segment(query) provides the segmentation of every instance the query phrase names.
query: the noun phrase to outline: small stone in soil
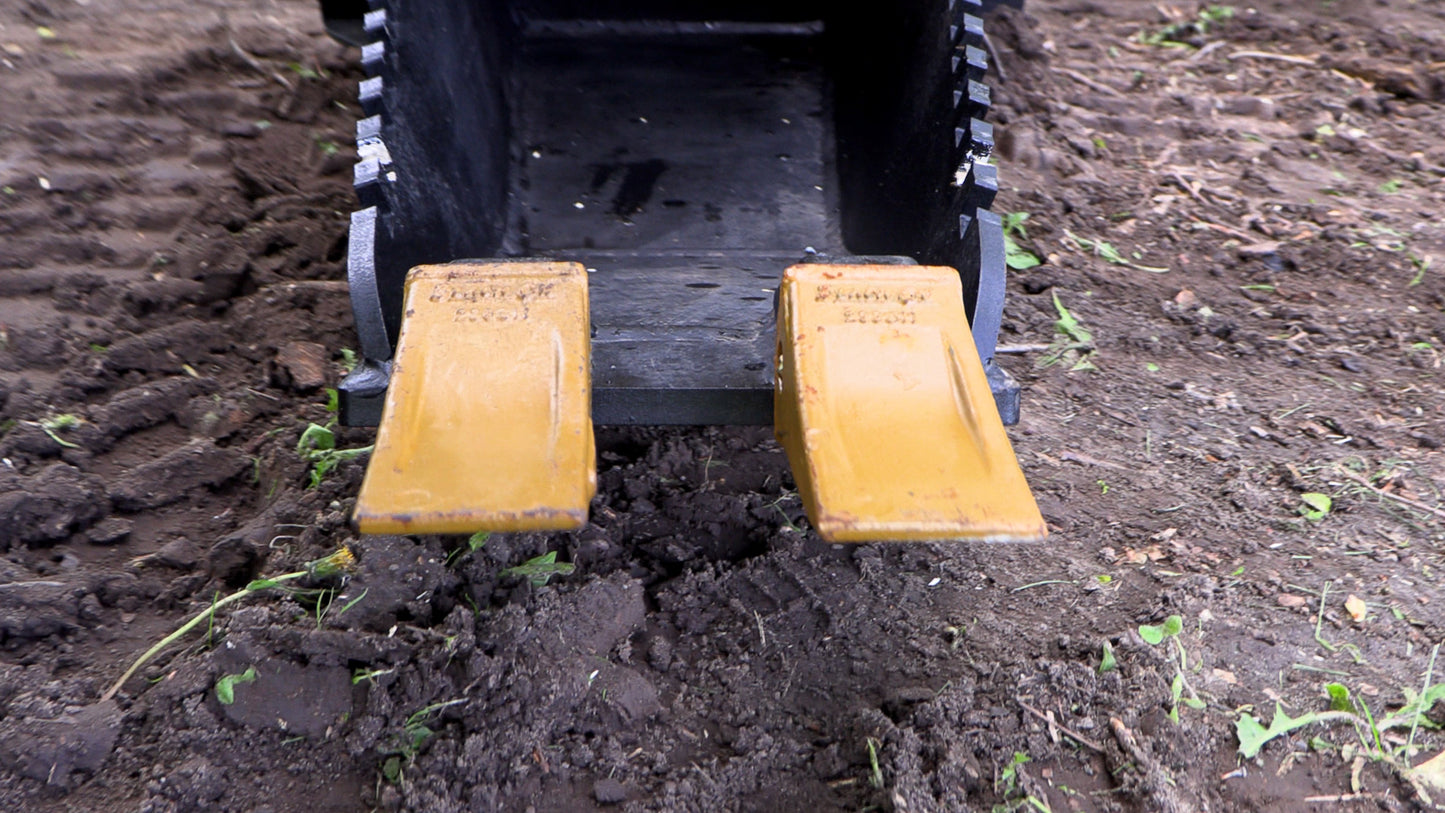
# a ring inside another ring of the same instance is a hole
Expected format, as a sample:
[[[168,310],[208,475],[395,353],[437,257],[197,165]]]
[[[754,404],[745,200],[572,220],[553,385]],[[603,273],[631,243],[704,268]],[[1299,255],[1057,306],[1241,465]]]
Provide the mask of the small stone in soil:
[[[604,805],[611,805],[618,804],[627,800],[626,788],[618,781],[612,778],[603,778],[594,783],[593,794],[597,802]]]
[[[182,570],[188,570],[194,567],[199,557],[196,547],[190,540],[182,537],[166,543],[150,557],[155,563],[165,567]]]
[[[281,347],[276,358],[276,366],[273,379],[277,385],[302,393],[315,391],[325,384],[327,355],[325,347],[313,342],[292,341]]]
[[[92,545],[105,546],[118,545],[128,540],[133,528],[133,522],[119,517],[111,517],[101,522],[86,532],[86,538]]]

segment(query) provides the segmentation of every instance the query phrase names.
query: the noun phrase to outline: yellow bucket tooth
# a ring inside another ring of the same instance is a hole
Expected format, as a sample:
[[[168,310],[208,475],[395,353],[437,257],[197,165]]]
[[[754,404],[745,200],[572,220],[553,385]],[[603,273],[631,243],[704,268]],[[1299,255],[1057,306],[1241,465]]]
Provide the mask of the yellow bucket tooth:
[[[808,515],[822,537],[831,542],[961,539],[1018,541],[1043,538],[1048,532],[1000,421],[966,318],[958,272],[948,267],[806,264],[788,268],[780,288],[775,415],[776,435],[787,452]]]
[[[457,533],[569,529],[584,526],[597,483],[590,397],[590,346],[587,275],[580,263],[530,262],[457,263],[416,267],[407,275],[403,321],[376,444],[353,515],[361,533]]]

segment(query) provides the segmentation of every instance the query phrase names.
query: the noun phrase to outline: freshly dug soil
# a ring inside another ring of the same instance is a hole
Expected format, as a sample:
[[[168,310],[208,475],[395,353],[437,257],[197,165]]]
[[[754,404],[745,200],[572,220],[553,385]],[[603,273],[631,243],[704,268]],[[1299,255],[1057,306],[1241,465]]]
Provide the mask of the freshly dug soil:
[[[1357,4],[1267,2],[1231,10],[1122,0],[1034,2],[991,18],[1002,212],[1027,213],[1014,239],[1043,262],[1013,273],[1003,333],[1004,363],[1024,385],[1023,420],[1010,434],[1052,532],[1044,544],[824,545],[808,526],[783,455],[767,429],[598,429],[600,491],[584,531],[466,538],[357,538],[347,523],[366,458],[352,455],[320,475],[297,447],[309,424],[329,425],[328,396],[356,347],[344,280],[358,53],[328,40],[307,0],[27,0],[0,8],[0,600],[0,804],[15,810],[175,811],[776,810],[1304,811],[1424,808],[1407,770],[1444,747],[1445,704],[1381,737],[1345,722],[1299,727],[1242,759],[1236,721],[1328,710],[1334,682],[1378,723],[1445,674],[1431,652],[1445,637],[1445,453],[1445,265],[1445,8],[1404,0]],[[223,607],[102,699],[134,659],[183,623],[249,583],[257,589]],[[256,585],[344,549],[341,573]],[[547,552],[572,567],[532,580],[510,569]],[[367,447],[372,430],[333,428],[338,449]],[[1152,645],[1153,629],[1174,615],[1181,630]]]

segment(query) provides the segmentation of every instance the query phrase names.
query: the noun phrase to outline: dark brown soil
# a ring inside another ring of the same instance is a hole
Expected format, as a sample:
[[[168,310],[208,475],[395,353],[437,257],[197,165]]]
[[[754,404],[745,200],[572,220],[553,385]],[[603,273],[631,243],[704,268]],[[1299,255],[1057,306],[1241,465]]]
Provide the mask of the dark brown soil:
[[[910,810],[1409,810],[1425,804],[1401,772],[1445,747],[1430,725],[1392,732],[1377,748],[1349,725],[1307,727],[1268,743],[1257,760],[1237,756],[1236,718],[1327,709],[1326,682],[1341,682],[1379,717],[1421,689],[1444,630],[1445,466],[1441,355],[1445,350],[1445,10],[1433,2],[1267,2],[1202,27],[1199,8],[1122,0],[1035,2],[991,21],[1004,74],[993,82],[1005,211],[1030,214],[1019,242],[1046,262],[1014,274],[1004,326],[1005,364],[1024,384],[1023,420],[1011,435],[1053,534],[1043,545],[823,545],[807,526],[782,454],[765,429],[599,430],[600,492],[583,532],[494,536],[475,552],[460,538],[356,538],[347,523],[365,459],[344,461],[315,486],[296,445],[308,423],[328,423],[327,397],[355,344],[343,276],[358,54],[327,40],[310,1],[18,0],[0,8],[0,618],[0,805],[17,810]],[[300,579],[233,603],[101,701],[132,660],[188,618],[255,578],[295,571],[345,545],[357,559],[344,579]],[[540,587],[503,571],[550,550],[576,569]],[[1149,646],[1137,627],[1181,616],[1176,642]],[[1057,342],[1061,307],[1093,336],[1067,349]],[[1180,673],[1205,707],[1173,706],[1171,684]],[[369,445],[370,430],[337,430],[341,448]],[[1331,509],[1311,520],[1303,494],[1329,494]],[[255,668],[222,705],[217,684]]]

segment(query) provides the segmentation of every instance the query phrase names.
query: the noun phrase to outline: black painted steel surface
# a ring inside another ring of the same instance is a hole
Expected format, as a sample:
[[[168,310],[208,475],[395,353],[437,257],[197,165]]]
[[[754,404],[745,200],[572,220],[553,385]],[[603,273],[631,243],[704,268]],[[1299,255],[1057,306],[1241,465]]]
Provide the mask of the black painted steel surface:
[[[1005,422],[1017,421],[1018,387],[991,361],[1002,312],[1005,271],[1001,223],[988,209],[997,190],[985,74],[987,66],[978,2],[938,0],[858,12],[808,2],[778,3],[528,0],[511,3],[390,1],[374,3],[362,22],[366,37],[355,185],[363,208],[353,216],[348,271],[363,361],[341,386],[342,421],[352,425],[377,422],[401,315],[404,275],[413,265],[477,258],[542,257],[580,261],[590,270],[595,422],[602,424],[766,424],[772,420],[774,290],[786,266],[812,258],[886,254],[959,269],[975,338]]]

